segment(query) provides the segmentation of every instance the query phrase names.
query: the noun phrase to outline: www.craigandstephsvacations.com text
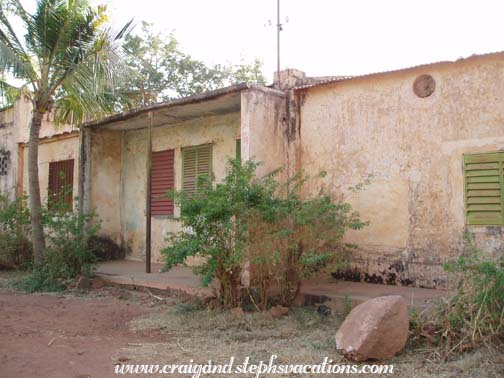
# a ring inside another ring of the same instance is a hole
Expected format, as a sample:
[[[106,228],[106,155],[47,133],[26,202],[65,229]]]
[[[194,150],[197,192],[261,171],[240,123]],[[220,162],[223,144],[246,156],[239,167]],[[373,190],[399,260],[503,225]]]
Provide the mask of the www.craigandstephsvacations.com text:
[[[210,361],[206,364],[197,364],[191,359],[187,364],[168,364],[164,365],[156,364],[127,364],[115,366],[115,373],[119,375],[142,374],[164,374],[169,375],[178,374],[190,376],[192,378],[199,378],[205,375],[210,375],[221,374],[231,376],[235,375],[244,376],[252,376],[256,378],[263,376],[285,374],[298,374],[302,375],[311,374],[318,374],[322,375],[335,374],[388,374],[392,375],[394,371],[394,365],[355,365],[339,364],[333,363],[333,360],[326,357],[318,364],[285,364],[277,363],[278,355],[272,355],[268,361],[260,361],[256,363],[251,362],[250,357],[246,357],[241,363],[237,363],[235,357],[231,357],[227,364],[220,364]]]

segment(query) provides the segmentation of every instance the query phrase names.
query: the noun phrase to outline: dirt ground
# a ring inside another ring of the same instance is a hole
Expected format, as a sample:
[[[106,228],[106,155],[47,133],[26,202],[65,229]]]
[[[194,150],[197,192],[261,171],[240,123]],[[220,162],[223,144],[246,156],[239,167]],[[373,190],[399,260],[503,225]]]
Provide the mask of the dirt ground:
[[[107,287],[86,292],[73,292],[54,294],[24,294],[5,287],[8,279],[0,272],[0,378],[104,378],[120,376],[114,373],[115,364],[148,364],[205,363],[209,360],[226,363],[232,355],[240,362],[248,355],[253,361],[268,360],[271,354],[279,355],[277,363],[320,363],[326,355],[336,363],[349,363],[335,351],[334,334],[343,317],[337,314],[321,317],[312,308],[292,310],[288,316],[277,320],[271,320],[259,314],[248,314],[244,317],[203,310],[191,303],[181,303],[174,298],[162,298],[148,294]],[[395,374],[386,376],[415,378],[432,377],[460,378],[465,377],[504,377],[504,359],[502,353],[494,350],[482,350],[461,356],[447,363],[440,363],[431,347],[410,345],[403,352],[386,364],[394,364]],[[159,373],[144,377],[163,377]],[[141,377],[129,374],[121,376]]]

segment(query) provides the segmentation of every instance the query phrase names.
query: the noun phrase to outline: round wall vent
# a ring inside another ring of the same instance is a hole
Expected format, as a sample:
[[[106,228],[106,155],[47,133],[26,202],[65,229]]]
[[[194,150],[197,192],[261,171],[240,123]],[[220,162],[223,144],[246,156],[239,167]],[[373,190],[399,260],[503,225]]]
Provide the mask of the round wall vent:
[[[431,95],[434,91],[436,86],[436,82],[432,76],[427,74],[423,74],[416,78],[413,85],[413,90],[416,96],[421,98],[425,98]]]

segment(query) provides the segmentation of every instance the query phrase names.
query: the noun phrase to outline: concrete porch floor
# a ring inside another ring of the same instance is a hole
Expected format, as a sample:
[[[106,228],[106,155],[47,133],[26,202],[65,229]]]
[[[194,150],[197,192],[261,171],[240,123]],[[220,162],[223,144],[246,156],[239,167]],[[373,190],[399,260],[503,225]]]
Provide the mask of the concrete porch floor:
[[[152,274],[145,273],[145,264],[139,261],[119,260],[101,263],[97,266],[96,275],[111,284],[125,286],[131,288],[141,288],[159,292],[164,292],[174,295],[205,297],[214,293],[211,287],[201,287],[200,278],[193,274],[191,268],[185,267],[177,267],[168,272],[160,273],[162,264],[152,264]],[[402,295],[409,306],[422,309],[429,307],[434,300],[450,294],[450,291],[397,286],[341,281],[328,277],[317,277],[303,282],[302,293],[306,304],[331,301],[335,308],[343,307],[343,300],[347,296],[351,299],[354,306],[368,299],[380,296],[391,295]]]

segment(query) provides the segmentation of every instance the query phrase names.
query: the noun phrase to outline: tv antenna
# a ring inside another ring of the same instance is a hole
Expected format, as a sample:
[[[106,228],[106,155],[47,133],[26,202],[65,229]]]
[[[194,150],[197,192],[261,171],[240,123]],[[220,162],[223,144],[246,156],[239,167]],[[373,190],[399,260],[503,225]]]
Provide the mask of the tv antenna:
[[[283,29],[282,30],[282,25],[280,22],[280,0],[277,0],[277,76],[278,86],[280,86],[280,34]]]
[[[277,21],[276,25],[277,31],[277,78],[278,86],[280,83],[280,32],[283,31],[283,24],[281,23],[280,8],[280,0],[277,0]],[[272,26],[272,21],[268,19],[268,26]],[[289,21],[288,17],[285,18],[285,23],[288,23]]]

